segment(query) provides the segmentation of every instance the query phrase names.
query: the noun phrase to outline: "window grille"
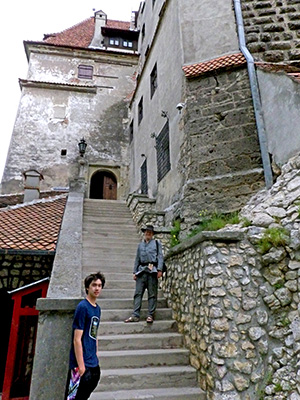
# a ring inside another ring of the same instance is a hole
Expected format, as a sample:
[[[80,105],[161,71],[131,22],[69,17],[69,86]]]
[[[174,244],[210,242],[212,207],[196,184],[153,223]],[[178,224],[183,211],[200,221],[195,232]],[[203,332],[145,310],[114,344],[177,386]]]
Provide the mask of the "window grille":
[[[148,194],[148,184],[147,167],[147,160],[146,158],[141,167],[141,193],[144,194]]]
[[[138,122],[140,125],[141,120],[142,122],[143,116],[143,97],[141,97],[140,102],[138,104]]]
[[[78,68],[78,78],[87,79],[92,79],[93,77],[93,66],[85,65],[79,65]]]
[[[156,138],[157,165],[157,177],[159,183],[168,172],[171,168],[170,158],[170,154],[169,131],[169,123],[168,120],[160,133]]]
[[[129,126],[129,139],[130,143],[132,142],[134,135],[134,120],[132,120]]]
[[[150,90],[151,98],[152,98],[156,90],[157,86],[157,65],[156,63],[151,73],[150,78]]]

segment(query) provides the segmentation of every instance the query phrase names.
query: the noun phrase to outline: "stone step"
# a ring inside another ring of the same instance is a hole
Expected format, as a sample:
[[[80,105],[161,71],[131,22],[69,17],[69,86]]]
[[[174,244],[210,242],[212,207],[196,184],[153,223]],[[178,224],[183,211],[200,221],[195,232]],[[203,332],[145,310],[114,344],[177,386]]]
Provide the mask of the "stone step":
[[[99,346],[100,351],[108,351],[112,350],[114,351],[129,350],[154,349],[170,349],[179,348],[183,346],[183,336],[176,332],[166,332],[164,333],[160,333],[152,334],[154,333],[134,334],[110,335],[100,335],[98,340]]]
[[[130,390],[133,388],[145,389],[150,388],[164,388],[191,387],[197,387],[196,371],[193,367],[180,365],[178,366],[150,367],[142,368],[110,369],[103,369],[102,371],[100,383],[96,389],[96,391],[102,392],[109,391],[115,391],[121,388],[124,390]]]
[[[101,299],[133,299],[134,291],[134,289],[121,289],[123,290],[117,289],[110,289],[105,287],[101,293]],[[161,289],[160,288],[158,291],[158,297],[163,299],[163,295]],[[144,297],[145,301],[147,298],[147,289],[144,295]]]
[[[116,321],[118,322],[110,321],[105,321],[107,322],[101,320],[98,333],[100,337],[107,335],[116,335],[141,334],[150,333],[152,334],[177,332],[177,323],[173,320],[157,320],[152,324],[148,324],[143,320],[137,323],[124,323],[124,321]]]
[[[107,280],[107,277],[106,280],[105,289],[130,289],[134,290],[135,288],[135,282],[133,279],[124,281],[118,280]]]
[[[168,366],[185,365],[189,363],[189,352],[185,349],[153,349],[147,350],[138,348],[135,350],[109,351],[104,351],[100,350],[98,353],[101,367],[105,370],[109,369],[124,368],[128,369],[131,368],[140,368]]]
[[[131,309],[133,305],[133,296],[129,299],[105,299],[101,298],[98,302],[100,306],[103,310],[118,309]],[[165,298],[161,297],[157,299],[157,305],[158,309],[161,308],[167,308],[167,301]],[[142,308],[147,308],[147,301],[145,298],[142,303]]]
[[[150,400],[206,400],[207,398],[205,393],[198,388],[185,387],[179,388],[172,388],[172,390],[169,388],[156,388],[140,389],[136,385],[135,389],[129,390],[122,390],[106,392],[95,392],[91,395],[90,400],[133,400],[137,399]]]
[[[109,309],[111,310],[102,310],[101,317],[101,321],[123,321],[127,318],[132,314],[132,308],[130,309],[123,309],[125,310],[119,309],[115,310]],[[167,308],[161,308],[156,310],[155,319],[154,324],[156,320],[164,320],[171,319],[172,317],[172,310]],[[147,316],[147,309],[142,309],[140,315],[140,320],[145,320]]]

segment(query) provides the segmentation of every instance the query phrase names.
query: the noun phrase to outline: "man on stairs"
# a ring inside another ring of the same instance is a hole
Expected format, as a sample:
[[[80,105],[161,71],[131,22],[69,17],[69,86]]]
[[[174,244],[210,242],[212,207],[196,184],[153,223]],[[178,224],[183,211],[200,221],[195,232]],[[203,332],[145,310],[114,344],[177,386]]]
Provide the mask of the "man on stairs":
[[[136,287],[134,297],[134,309],[132,315],[124,322],[138,322],[140,318],[140,313],[143,295],[147,288],[148,294],[148,310],[147,323],[153,323],[157,303],[158,279],[162,276],[163,260],[163,256],[161,243],[157,240],[154,240],[155,231],[153,225],[148,225],[141,230],[144,234],[144,238],[138,246],[134,267],[133,278],[136,282]]]
[[[86,277],[84,282],[86,295],[86,298],[79,303],[75,311],[73,322],[73,327],[72,344],[70,354],[70,367],[68,379],[68,384],[66,391],[65,399],[70,400],[87,400],[92,392],[96,387],[100,378],[100,370],[97,352],[97,332],[100,321],[101,314],[101,310],[96,301],[105,285],[105,278],[103,274],[99,272]]]

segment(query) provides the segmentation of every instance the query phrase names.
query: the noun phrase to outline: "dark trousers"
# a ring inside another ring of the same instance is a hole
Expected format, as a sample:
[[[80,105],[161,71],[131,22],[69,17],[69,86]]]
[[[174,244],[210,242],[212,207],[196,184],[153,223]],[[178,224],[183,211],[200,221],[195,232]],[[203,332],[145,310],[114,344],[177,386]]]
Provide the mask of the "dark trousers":
[[[136,288],[134,296],[134,308],[133,315],[139,318],[140,316],[140,312],[142,304],[142,299],[146,288],[148,292],[148,315],[152,317],[156,309],[157,303],[158,282],[157,273],[150,273],[144,272],[136,276]]]
[[[101,375],[100,368],[99,366],[95,367],[87,367],[85,373],[81,376],[79,385],[75,399],[76,400],[88,400],[91,394],[97,386]],[[70,377],[71,375],[69,371],[68,381],[67,381],[69,384]],[[67,391],[66,394],[65,398],[67,398]]]

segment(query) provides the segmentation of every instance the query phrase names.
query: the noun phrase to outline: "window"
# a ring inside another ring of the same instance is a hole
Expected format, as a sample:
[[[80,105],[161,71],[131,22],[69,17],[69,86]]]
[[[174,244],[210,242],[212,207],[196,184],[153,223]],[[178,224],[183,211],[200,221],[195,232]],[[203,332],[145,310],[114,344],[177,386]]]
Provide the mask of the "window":
[[[144,39],[145,35],[145,24],[143,24],[142,29],[142,41]]]
[[[66,156],[67,154],[67,150],[66,149],[62,149],[61,152],[61,156]]]
[[[134,133],[134,120],[132,120],[129,126],[129,142],[131,143],[133,141]]]
[[[156,90],[157,86],[157,65],[156,63],[150,75],[150,90],[151,98],[152,98]]]
[[[155,5],[156,0],[152,0],[152,7],[156,6]]]
[[[141,193],[144,194],[148,194],[148,186],[147,169],[147,160],[146,158],[141,167]]]
[[[133,42],[125,40],[123,42],[123,47],[125,47],[132,48],[133,46]]]
[[[143,118],[143,97],[141,97],[140,102],[138,104],[138,123],[140,124]]]
[[[110,38],[109,40],[109,44],[113,46],[119,46],[120,42],[120,40],[115,38]]]
[[[170,159],[169,134],[169,123],[168,120],[160,133],[156,138],[157,163],[157,177],[159,183],[168,172],[171,168]]]
[[[85,65],[79,65],[78,68],[78,78],[87,79],[92,79],[93,77],[93,66]]]

